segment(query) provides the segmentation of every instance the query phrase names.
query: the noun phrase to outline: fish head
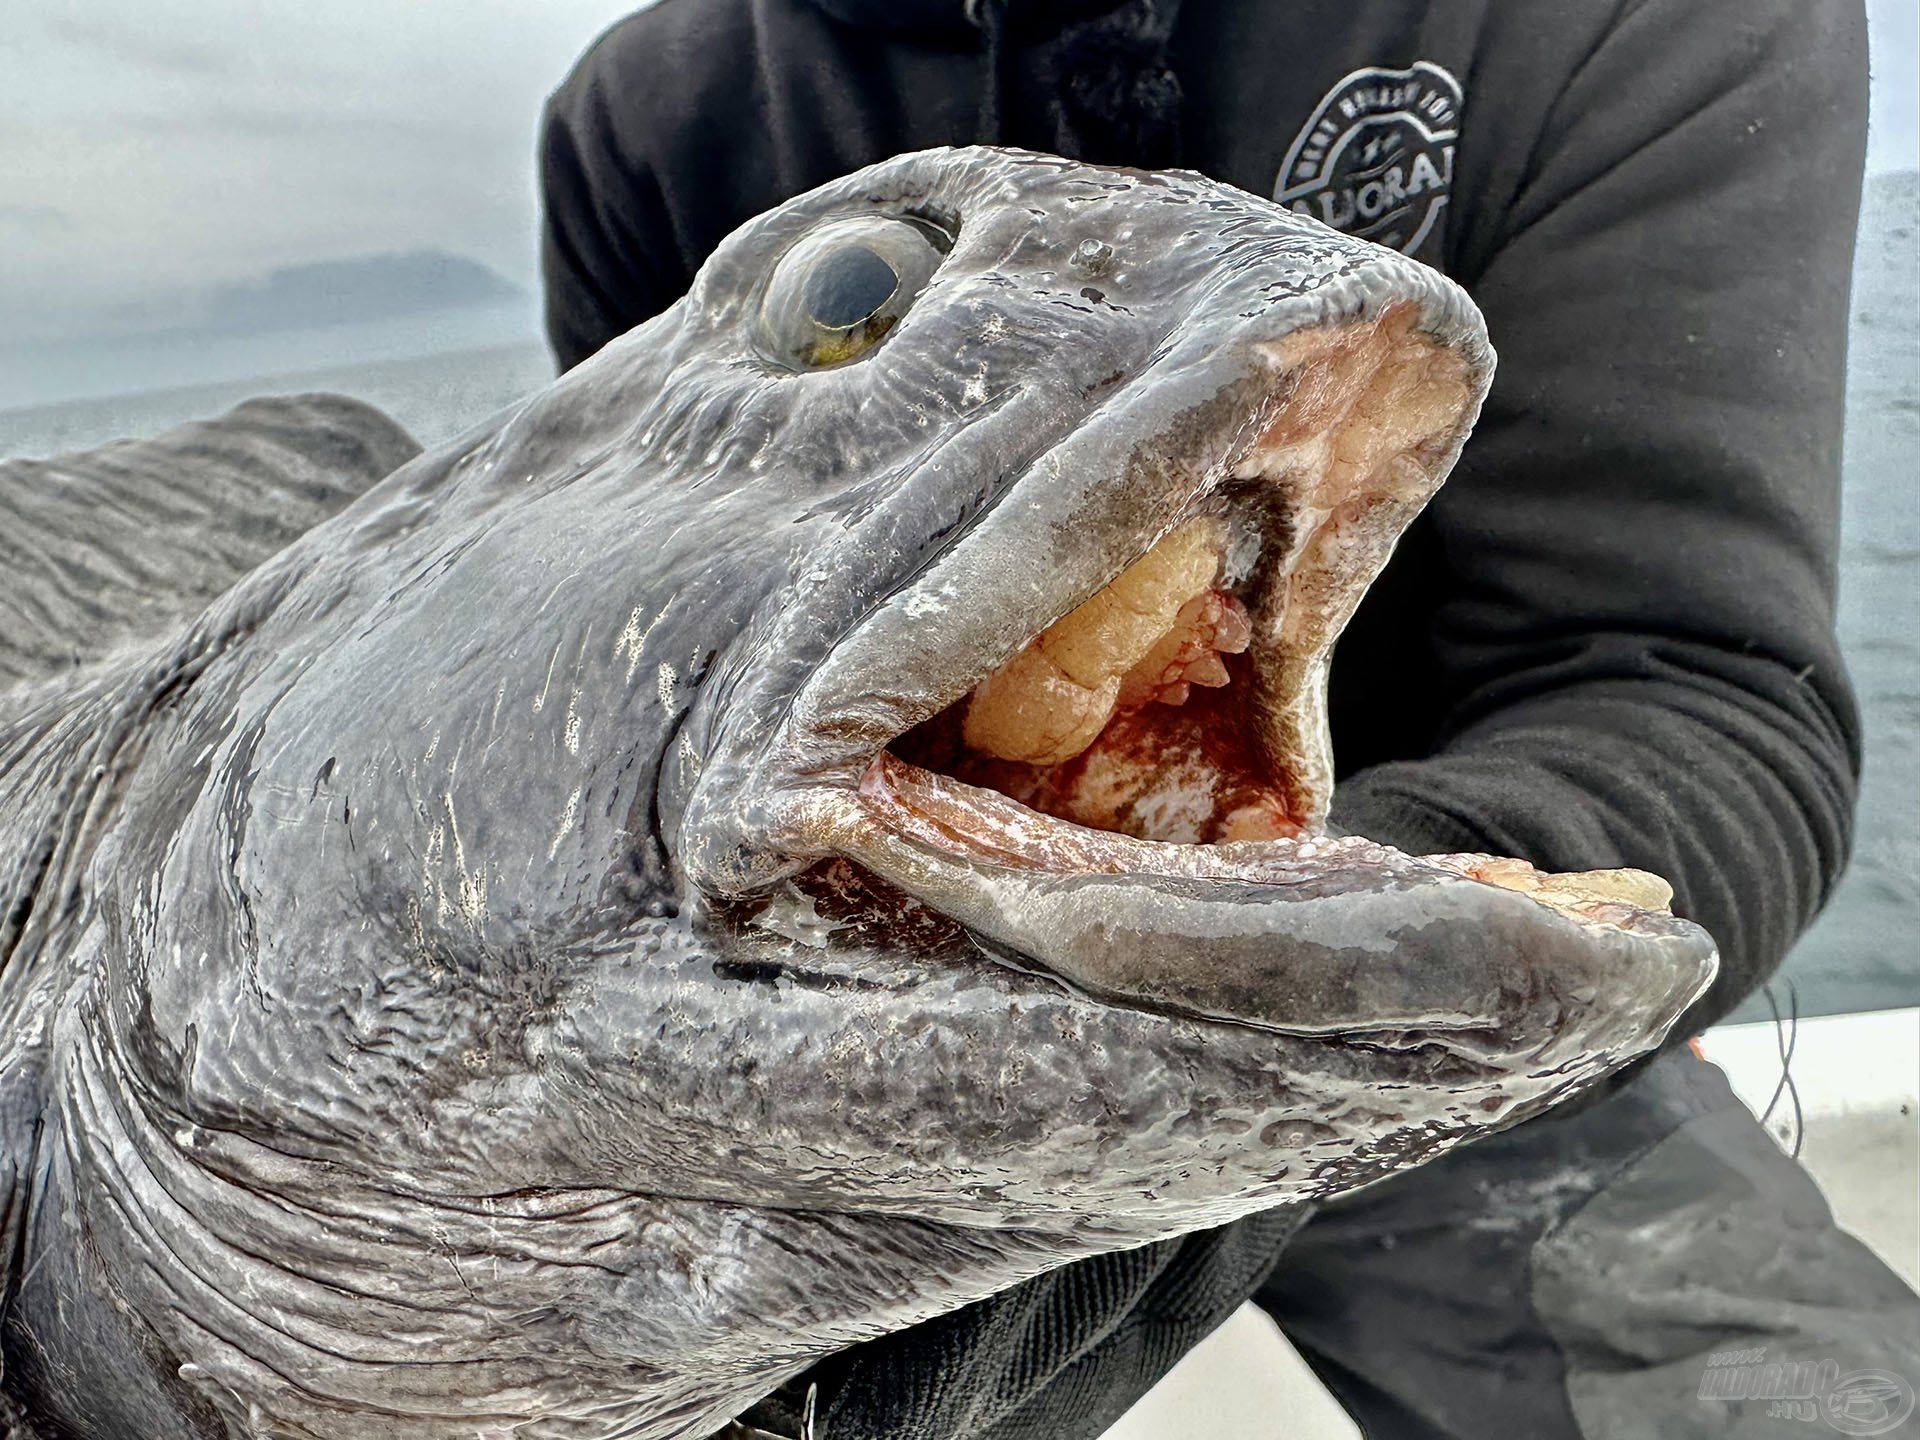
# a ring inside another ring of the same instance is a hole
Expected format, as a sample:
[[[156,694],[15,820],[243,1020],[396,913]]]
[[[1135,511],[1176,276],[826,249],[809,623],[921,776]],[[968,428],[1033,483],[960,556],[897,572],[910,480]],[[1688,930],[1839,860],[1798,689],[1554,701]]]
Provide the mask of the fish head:
[[[101,983],[89,989],[75,1122],[112,1194],[96,1248],[154,1293],[128,1305],[179,1331],[161,1346],[269,1413],[334,1414],[285,1376],[312,1360],[343,1414],[458,1413],[585,1414],[615,1390],[693,1427],[806,1356],[913,1321],[1069,1259],[1352,1189],[1572,1096],[1654,1047],[1714,972],[1712,941],[1666,911],[1659,881],[1620,872],[1563,878],[1492,856],[1414,856],[1325,828],[1333,781],[1323,693],[1337,633],[1466,440],[1494,363],[1478,313],[1457,286],[1417,263],[1196,175],[1117,171],[978,148],[915,153],[848,176],[749,223],[720,245],[685,298],[501,418],[408,465],[235,588],[193,628],[119,793],[123,823],[97,860]],[[177,1317],[254,1287],[248,1255],[294,1255],[296,1325],[212,1341]],[[168,1291],[140,1266],[151,1237],[115,1217],[183,1213]],[[373,1329],[418,1353],[335,1364]]]
[[[152,967],[150,1029],[177,1037],[242,980],[266,999],[256,1039],[227,1047],[230,1097],[312,1112],[316,1071],[341,1076],[321,1111],[352,1146],[395,1118],[351,1081],[393,1069],[372,1095],[417,1093],[440,1181],[634,1184],[670,1170],[676,1194],[1161,1234],[1282,1200],[1332,1194],[1540,1108],[1652,1048],[1713,971],[1708,937],[1667,913],[1651,876],[1550,877],[1496,857],[1415,857],[1323,827],[1333,782],[1323,694],[1334,639],[1401,532],[1442,480],[1470,429],[1493,364],[1480,318],[1462,291],[1426,267],[1195,175],[1108,171],[1013,151],[914,154],[855,174],[753,221],[722,243],[685,299],[493,426],[411,466],[308,539],[268,617],[196,686],[159,785],[187,803],[166,836],[153,932],[234,935],[227,965]],[[493,1077],[489,1111],[427,1112]]]
[[[1415,856],[1325,828],[1335,777],[1324,695],[1335,640],[1403,532],[1444,480],[1475,420],[1494,366],[1482,319],[1462,290],[1426,267],[1195,175],[1117,173],[1028,156],[978,152],[910,157],[817,193],[733,238],[695,293],[774,365],[776,411],[762,422],[807,511],[832,514],[695,707],[656,792],[690,921],[799,1022],[779,1053],[834,1035],[833,1082],[802,1100],[808,1069],[756,1068],[756,1099],[790,1117],[787,1143],[876,1127],[842,1153],[832,1195],[965,1223],[981,1216],[1159,1234],[1268,1203],[1333,1195],[1542,1110],[1651,1050],[1716,970],[1711,938],[1668,912],[1665,882],[1633,871],[1551,876],[1505,856]],[[826,353],[793,300],[919,232],[929,248],[876,336]]]

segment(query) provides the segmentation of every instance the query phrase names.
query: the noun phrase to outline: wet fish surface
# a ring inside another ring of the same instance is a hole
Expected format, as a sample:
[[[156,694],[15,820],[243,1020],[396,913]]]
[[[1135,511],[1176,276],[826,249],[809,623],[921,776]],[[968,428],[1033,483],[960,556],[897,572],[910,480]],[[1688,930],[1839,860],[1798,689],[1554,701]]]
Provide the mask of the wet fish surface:
[[[0,505],[14,520],[0,592],[0,1218],[6,1402],[54,1435],[187,1437],[705,1437],[817,1360],[1081,1259],[1340,1193],[1543,1111],[1653,1049],[1715,971],[1714,946],[1647,874],[1548,875],[1499,856],[1412,856],[1324,827],[1333,785],[1324,682],[1338,632],[1467,439],[1494,363],[1479,315],[1457,286],[1417,263],[1193,174],[1116,171],[978,148],[901,156],[789,202],[724,241],[683,301],[500,417],[429,453],[351,401],[262,402],[157,440],[0,469]]]

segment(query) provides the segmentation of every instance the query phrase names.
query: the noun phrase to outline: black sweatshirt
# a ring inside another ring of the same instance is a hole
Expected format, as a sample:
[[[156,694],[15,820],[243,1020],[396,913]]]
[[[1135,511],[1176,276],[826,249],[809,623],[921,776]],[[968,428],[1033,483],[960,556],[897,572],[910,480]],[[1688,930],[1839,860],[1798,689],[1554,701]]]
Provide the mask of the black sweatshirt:
[[[1501,361],[1491,398],[1458,467],[1364,603],[1337,652],[1331,691],[1337,825],[1413,852],[1486,850],[1563,871],[1632,864],[1661,874],[1721,945],[1724,971],[1675,1039],[1720,1017],[1770,974],[1831,889],[1846,855],[1858,760],[1857,718],[1833,634],[1840,439],[1849,270],[1864,148],[1867,56],[1859,0],[1185,1],[1166,41],[1169,0],[1123,6],[1140,24],[1062,51],[1099,3],[935,0],[663,0],[604,35],[551,100],[542,153],[549,331],[563,367],[676,301],[719,238],[746,219],[828,179],[902,151],[989,138],[1111,163],[1180,163],[1418,255],[1462,282],[1483,310]],[[1102,130],[1103,93],[1076,66],[1137,66]]]

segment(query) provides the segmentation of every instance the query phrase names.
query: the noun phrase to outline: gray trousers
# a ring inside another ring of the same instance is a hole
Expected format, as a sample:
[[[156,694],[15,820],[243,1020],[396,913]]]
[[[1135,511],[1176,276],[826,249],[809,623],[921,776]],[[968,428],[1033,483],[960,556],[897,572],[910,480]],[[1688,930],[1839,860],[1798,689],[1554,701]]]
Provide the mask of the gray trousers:
[[[1899,1420],[1920,1383],[1920,1298],[1867,1248],[1840,1229],[1809,1175],[1777,1147],[1713,1067],[1683,1050],[1664,1056],[1603,1100],[1524,1125],[1321,1209],[1293,1238],[1257,1297],[1371,1440],[1683,1440],[1697,1436],[1920,1435],[1920,1414]]]

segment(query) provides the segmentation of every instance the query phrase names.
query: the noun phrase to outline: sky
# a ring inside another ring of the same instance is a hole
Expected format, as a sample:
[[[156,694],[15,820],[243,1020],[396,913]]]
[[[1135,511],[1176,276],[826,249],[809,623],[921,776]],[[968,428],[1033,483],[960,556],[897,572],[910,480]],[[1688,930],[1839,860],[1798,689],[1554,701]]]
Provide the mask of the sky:
[[[1920,0],[1868,0],[1872,86],[1868,162],[1869,170],[1920,168]]]
[[[370,0],[35,0],[8,6],[0,50],[0,342],[111,329],[159,295],[232,284],[286,266],[385,252],[439,251],[480,262],[514,283],[532,288],[535,260],[534,133],[542,100],[595,35],[634,6],[630,0],[465,0],[458,6]]]
[[[374,257],[391,275],[473,261],[494,273],[497,319],[475,333],[533,341],[537,281],[534,135],[541,101],[594,36],[632,7],[632,0],[464,0],[459,6],[360,0],[21,0],[0,31],[0,409],[50,398],[50,389],[129,387],[139,366],[155,364],[151,347],[113,351],[117,338],[196,324],[196,312],[283,269]],[[1876,74],[1870,165],[1879,170],[1920,165],[1920,0],[1869,0]],[[273,349],[252,343],[245,364],[276,364]],[[280,368],[299,368],[291,343]],[[518,286],[517,306],[497,299]]]

